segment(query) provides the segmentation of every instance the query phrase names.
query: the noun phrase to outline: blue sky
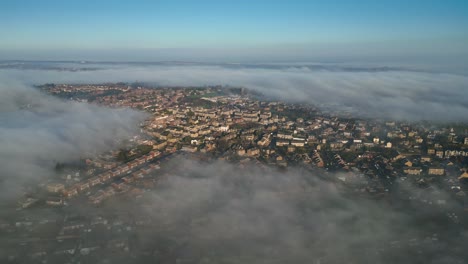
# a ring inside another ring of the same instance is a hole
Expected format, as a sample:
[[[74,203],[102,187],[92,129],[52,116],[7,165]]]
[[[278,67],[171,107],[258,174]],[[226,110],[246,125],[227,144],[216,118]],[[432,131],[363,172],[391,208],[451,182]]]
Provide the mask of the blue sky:
[[[304,1],[245,1],[241,0],[233,1],[99,1],[1,0],[0,5],[0,59],[27,58],[55,59],[64,58],[107,59],[104,57],[125,59],[139,53],[138,58],[170,58],[172,53],[174,58],[183,57],[201,59],[205,57],[233,58],[240,57],[291,57],[324,58],[328,56],[346,57],[373,56],[387,57],[402,56],[457,56],[468,53],[468,1],[432,0],[418,1],[386,1],[352,0]]]

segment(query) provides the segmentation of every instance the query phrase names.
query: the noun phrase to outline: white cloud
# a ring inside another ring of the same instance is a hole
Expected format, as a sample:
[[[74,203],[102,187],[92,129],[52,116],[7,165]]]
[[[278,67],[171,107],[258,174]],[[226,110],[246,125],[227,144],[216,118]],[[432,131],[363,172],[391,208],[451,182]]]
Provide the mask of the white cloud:
[[[427,72],[407,70],[399,68],[343,66],[337,65],[293,66],[276,65],[272,66],[238,65],[139,65],[117,64],[115,65],[98,65],[104,70],[75,72],[37,71],[32,70],[20,71],[9,70],[8,73],[18,78],[32,83],[59,82],[100,82],[135,81],[150,82],[162,85],[222,85],[241,86],[253,89],[274,98],[295,102],[306,102],[317,104],[341,105],[354,108],[358,115],[394,119],[449,121],[467,121],[468,103],[468,95],[466,91],[468,83],[468,76],[443,73]]]
[[[116,147],[119,139],[129,138],[138,128],[138,123],[144,118],[144,114],[126,109],[111,109],[75,102],[59,100],[20,83],[10,82],[0,85],[0,165],[2,172],[2,195],[8,196],[12,194],[16,194],[18,185],[27,181],[37,179],[50,175],[56,162],[62,162],[75,161],[86,154],[108,150]]]

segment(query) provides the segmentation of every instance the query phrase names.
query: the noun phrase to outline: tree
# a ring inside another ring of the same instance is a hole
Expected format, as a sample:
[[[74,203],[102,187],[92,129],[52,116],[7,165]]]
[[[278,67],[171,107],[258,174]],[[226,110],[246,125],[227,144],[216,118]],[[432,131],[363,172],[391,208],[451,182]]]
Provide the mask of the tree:
[[[194,116],[194,112],[190,110],[187,112],[187,117],[192,118]]]
[[[142,145],[138,145],[137,148],[139,152],[139,154],[144,155],[148,153],[152,150],[152,146],[151,145],[147,145],[143,144]]]
[[[65,164],[63,163],[57,162],[55,168],[56,171],[58,172],[62,172],[64,170],[65,166]]]
[[[123,161],[125,162],[129,160],[130,158],[129,154],[129,150],[120,149],[119,154],[118,152],[117,158],[119,161]]]

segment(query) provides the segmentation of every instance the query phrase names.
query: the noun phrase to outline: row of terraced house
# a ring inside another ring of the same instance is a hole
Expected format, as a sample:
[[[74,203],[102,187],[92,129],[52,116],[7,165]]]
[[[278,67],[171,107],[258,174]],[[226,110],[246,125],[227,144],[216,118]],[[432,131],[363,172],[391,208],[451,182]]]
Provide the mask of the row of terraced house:
[[[151,152],[139,158],[121,165],[112,170],[110,170],[78,183],[68,188],[63,191],[63,195],[68,198],[78,195],[78,193],[82,192],[98,184],[103,183],[130,170],[151,160],[161,155],[161,153],[157,151],[151,151]]]

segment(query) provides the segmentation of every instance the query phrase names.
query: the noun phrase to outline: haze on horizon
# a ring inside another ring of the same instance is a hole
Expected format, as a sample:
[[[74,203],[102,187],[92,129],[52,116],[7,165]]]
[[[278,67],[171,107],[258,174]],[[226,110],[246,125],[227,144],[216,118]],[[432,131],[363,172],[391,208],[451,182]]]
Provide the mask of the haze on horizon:
[[[0,46],[0,60],[83,60],[106,61],[165,61],[170,60],[232,62],[314,61],[327,62],[378,62],[421,65],[430,64],[447,69],[465,68],[468,55],[468,31],[468,2],[459,0],[439,1],[371,1],[367,0],[351,1],[243,1],[89,1],[20,0],[0,2],[0,35],[2,39]]]
[[[468,68],[468,2],[459,0],[439,1],[372,1],[368,0],[350,1],[264,1],[106,1],[41,1],[22,0],[18,1],[1,1],[0,6],[1,25],[0,30],[0,81],[32,85],[54,82],[88,82],[141,81],[170,85],[236,85],[254,89],[275,98],[293,101],[324,102],[341,105],[351,105],[360,111],[367,109],[374,116],[400,119],[404,117],[413,120],[466,120],[466,88]],[[9,60],[60,61],[36,68],[27,63],[21,68],[9,68]],[[138,62],[186,61],[194,64],[129,64],[120,62]],[[83,67],[95,67],[96,71],[64,72],[62,68],[78,69]],[[114,64],[94,63],[99,61],[118,62]],[[91,61],[87,64],[75,63],[81,61]],[[68,64],[61,61],[75,61]]]

